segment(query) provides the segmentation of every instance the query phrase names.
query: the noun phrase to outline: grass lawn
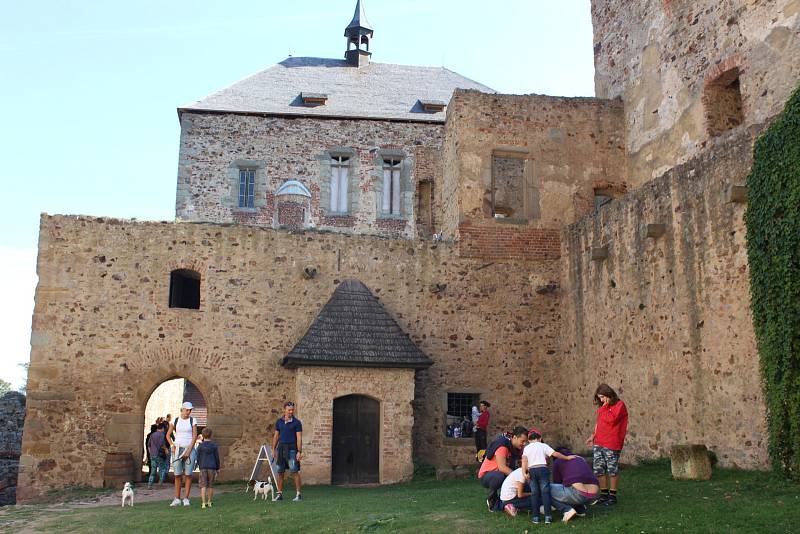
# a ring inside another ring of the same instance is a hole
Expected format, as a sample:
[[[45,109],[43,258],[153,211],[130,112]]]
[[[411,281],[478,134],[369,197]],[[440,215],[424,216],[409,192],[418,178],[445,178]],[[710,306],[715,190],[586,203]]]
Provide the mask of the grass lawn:
[[[528,516],[522,514],[512,519],[501,513],[488,513],[484,501],[484,491],[474,479],[453,481],[417,480],[408,484],[373,488],[308,487],[304,491],[304,502],[253,502],[253,493],[233,492],[216,497],[214,509],[200,510],[199,498],[194,498],[191,508],[169,508],[167,502],[140,504],[133,508],[104,507],[66,512],[31,526],[43,532],[195,532],[282,532],[293,533],[316,532],[387,532],[442,533],[465,532],[518,533],[542,530],[602,533],[700,532],[711,533],[746,532],[800,532],[800,486],[790,484],[768,473],[716,469],[713,480],[706,482],[679,482],[671,480],[668,463],[655,463],[624,470],[621,475],[620,503],[613,509],[593,507],[585,518],[576,518],[566,526],[558,521],[550,526],[530,524]],[[288,488],[287,497],[293,498],[293,490]],[[30,508],[19,512],[30,515]]]

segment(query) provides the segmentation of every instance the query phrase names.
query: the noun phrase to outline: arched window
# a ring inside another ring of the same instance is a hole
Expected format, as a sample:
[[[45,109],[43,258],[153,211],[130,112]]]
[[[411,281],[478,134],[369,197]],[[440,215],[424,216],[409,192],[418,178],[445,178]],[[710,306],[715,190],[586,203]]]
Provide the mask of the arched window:
[[[200,274],[194,271],[186,269],[178,269],[172,271],[170,275],[169,308],[175,308],[196,309],[200,309],[200,285],[201,279]]]

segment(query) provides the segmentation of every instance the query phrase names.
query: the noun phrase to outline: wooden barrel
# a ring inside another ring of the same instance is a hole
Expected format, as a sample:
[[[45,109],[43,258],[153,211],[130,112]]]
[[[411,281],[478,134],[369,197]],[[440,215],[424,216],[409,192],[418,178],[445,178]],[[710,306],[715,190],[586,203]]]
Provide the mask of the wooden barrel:
[[[131,453],[127,452],[120,452],[118,453],[107,453],[103,474],[103,485],[107,488],[122,488],[126,482],[135,482],[135,465]]]

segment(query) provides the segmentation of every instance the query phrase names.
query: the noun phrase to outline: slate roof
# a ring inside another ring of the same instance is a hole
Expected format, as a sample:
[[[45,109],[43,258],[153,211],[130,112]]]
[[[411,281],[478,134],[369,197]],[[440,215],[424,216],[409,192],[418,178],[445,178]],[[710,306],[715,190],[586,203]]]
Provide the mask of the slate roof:
[[[375,367],[388,368],[426,368],[433,363],[411,340],[365,285],[357,280],[345,280],[339,285],[330,299],[322,309],[304,336],[281,362],[284,367],[294,368],[300,366]]]
[[[445,112],[425,112],[419,100],[436,100],[448,102],[456,88],[477,90],[494,94],[492,89],[444,68],[397,65],[372,62],[359,68],[350,65],[344,60],[304,57],[292,57],[204,98],[179,108],[179,112],[197,110],[275,115],[288,115],[437,122],[445,122]],[[312,107],[304,106],[301,96],[302,92],[327,94],[328,98],[326,105]]]

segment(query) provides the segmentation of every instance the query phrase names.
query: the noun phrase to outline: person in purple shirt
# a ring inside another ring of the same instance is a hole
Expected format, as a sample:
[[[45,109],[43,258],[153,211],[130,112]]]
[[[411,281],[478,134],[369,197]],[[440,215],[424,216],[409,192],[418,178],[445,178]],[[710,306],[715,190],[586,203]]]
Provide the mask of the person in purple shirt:
[[[584,516],[587,505],[595,501],[599,495],[599,481],[594,475],[592,469],[583,458],[579,457],[571,461],[557,459],[553,460],[551,491],[552,505],[563,513],[562,522],[569,522],[575,515]],[[561,447],[556,450],[566,456],[573,455],[567,448]]]

